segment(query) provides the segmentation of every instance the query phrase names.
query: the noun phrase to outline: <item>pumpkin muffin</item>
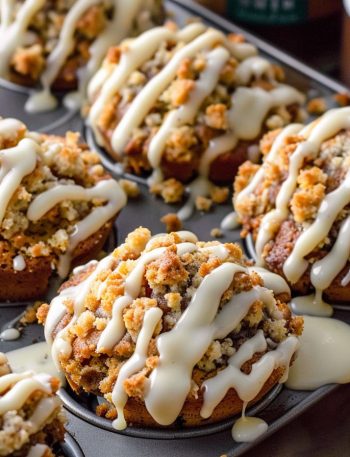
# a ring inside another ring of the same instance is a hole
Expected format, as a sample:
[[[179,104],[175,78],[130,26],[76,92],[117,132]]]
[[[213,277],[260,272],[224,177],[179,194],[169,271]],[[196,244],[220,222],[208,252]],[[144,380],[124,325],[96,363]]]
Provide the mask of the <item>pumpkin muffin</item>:
[[[111,230],[116,216],[126,202],[126,196],[116,181],[106,173],[100,163],[98,155],[79,142],[79,134],[70,132],[64,137],[29,132],[23,123],[15,119],[0,119],[0,265],[0,300],[23,300],[35,298],[43,295],[47,289],[49,279],[56,270],[62,278],[67,276],[72,266],[84,263],[99,254]]]
[[[323,296],[332,302],[348,302],[350,298],[350,265],[349,261],[350,207],[349,181],[350,177],[350,108],[340,108],[329,111],[317,120],[306,126],[294,124],[266,135],[261,142],[260,148],[264,158],[260,166],[247,161],[241,166],[235,182],[234,206],[243,226],[242,236],[252,235],[259,263],[274,272],[284,276],[294,291],[300,294],[316,293],[315,301],[321,301]]]
[[[256,156],[257,142],[265,131],[287,124],[299,118],[304,96],[294,88],[283,83],[284,75],[283,70],[259,55],[256,48],[245,41],[243,36],[235,34],[228,35],[199,23],[193,23],[182,29],[170,24],[147,31],[136,39],[129,39],[110,49],[101,68],[89,85],[89,106],[88,123],[92,128],[98,144],[104,148],[114,160],[123,164],[126,170],[138,175],[153,172],[151,183],[156,186],[164,180],[174,188],[172,201],[181,200],[183,193],[182,182],[188,182],[199,176],[203,181],[208,179],[218,183],[231,182],[238,168],[248,157]]]
[[[256,273],[253,267],[248,266],[237,243],[199,242],[193,233],[185,231],[151,237],[149,230],[140,227],[128,235],[124,243],[105,259],[80,268],[61,288],[60,294],[49,304],[42,305],[38,311],[39,321],[45,323],[45,336],[52,348],[52,355],[65,374],[72,389],[78,393],[85,392],[104,396],[108,403],[98,406],[97,414],[114,420],[115,429],[124,429],[128,424],[146,426],[195,426],[219,421],[241,412],[244,405],[254,403],[264,396],[271,388],[284,381],[298,345],[298,335],[302,333],[303,319],[293,317],[285,301],[290,299],[290,289],[282,278],[267,272]]]
[[[80,93],[84,93],[89,79],[98,68],[109,46],[114,45],[127,36],[134,36],[163,21],[164,12],[161,0],[151,0],[127,2],[120,0],[55,0],[26,2],[22,0],[4,0],[0,22],[2,32],[0,48],[0,74],[11,81],[27,86],[36,86],[39,82],[48,93],[51,88],[64,91],[76,89],[79,85]],[[27,106],[31,110],[42,110],[46,106],[40,106],[38,99],[36,103],[31,103]],[[54,98],[46,97],[47,109],[54,102]]]

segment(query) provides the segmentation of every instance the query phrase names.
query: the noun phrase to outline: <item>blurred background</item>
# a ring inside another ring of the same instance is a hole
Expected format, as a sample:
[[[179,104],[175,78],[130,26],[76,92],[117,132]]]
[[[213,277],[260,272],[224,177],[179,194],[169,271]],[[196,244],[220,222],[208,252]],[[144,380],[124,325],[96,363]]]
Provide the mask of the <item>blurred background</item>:
[[[347,14],[342,0],[198,0],[203,5],[222,15],[275,45],[315,68],[345,83],[350,87],[350,18]],[[345,5],[350,2],[344,0]]]

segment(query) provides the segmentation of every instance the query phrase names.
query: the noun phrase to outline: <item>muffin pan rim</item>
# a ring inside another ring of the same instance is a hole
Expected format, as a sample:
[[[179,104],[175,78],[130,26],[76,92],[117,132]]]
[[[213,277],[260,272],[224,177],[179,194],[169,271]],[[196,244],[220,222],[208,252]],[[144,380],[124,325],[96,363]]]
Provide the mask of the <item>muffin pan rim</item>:
[[[85,456],[79,444],[76,440],[72,435],[72,434],[67,431],[66,433],[64,442],[60,443],[59,442],[59,447],[63,452],[65,457],[85,457]]]
[[[200,425],[197,427],[185,427],[178,429],[174,428],[138,427],[131,426],[121,431],[114,429],[112,425],[112,421],[98,416],[79,402],[79,395],[74,395],[77,399],[74,398],[70,388],[63,387],[59,390],[58,394],[62,401],[65,408],[74,415],[84,421],[115,434],[138,438],[166,440],[176,440],[207,436],[224,431],[230,428],[239,415],[232,416],[232,417],[212,424]],[[261,400],[247,409],[247,415],[250,416],[258,414],[271,404],[279,394],[283,388],[283,384],[276,384]],[[92,394],[90,398],[96,398]]]

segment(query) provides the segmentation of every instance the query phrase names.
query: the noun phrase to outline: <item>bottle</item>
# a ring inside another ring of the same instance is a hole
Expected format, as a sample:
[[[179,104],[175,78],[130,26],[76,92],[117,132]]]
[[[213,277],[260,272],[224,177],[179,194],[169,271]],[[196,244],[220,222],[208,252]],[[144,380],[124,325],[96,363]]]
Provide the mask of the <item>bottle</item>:
[[[234,22],[275,45],[282,48],[287,52],[305,61],[310,65],[328,73],[334,73],[339,63],[340,57],[341,28],[342,20],[342,0],[214,0],[199,0],[202,4],[228,17]]]

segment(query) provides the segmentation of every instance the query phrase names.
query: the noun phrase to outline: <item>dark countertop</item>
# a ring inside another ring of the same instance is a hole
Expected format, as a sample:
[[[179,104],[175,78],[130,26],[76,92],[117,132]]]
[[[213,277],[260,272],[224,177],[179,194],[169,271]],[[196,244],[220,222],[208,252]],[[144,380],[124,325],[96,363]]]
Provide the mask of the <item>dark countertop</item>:
[[[350,456],[350,385],[343,385],[324,399],[312,407],[306,412],[271,436],[253,449],[244,454],[247,457],[263,457],[267,456],[280,457],[301,457],[315,455],[318,457],[343,457]]]

